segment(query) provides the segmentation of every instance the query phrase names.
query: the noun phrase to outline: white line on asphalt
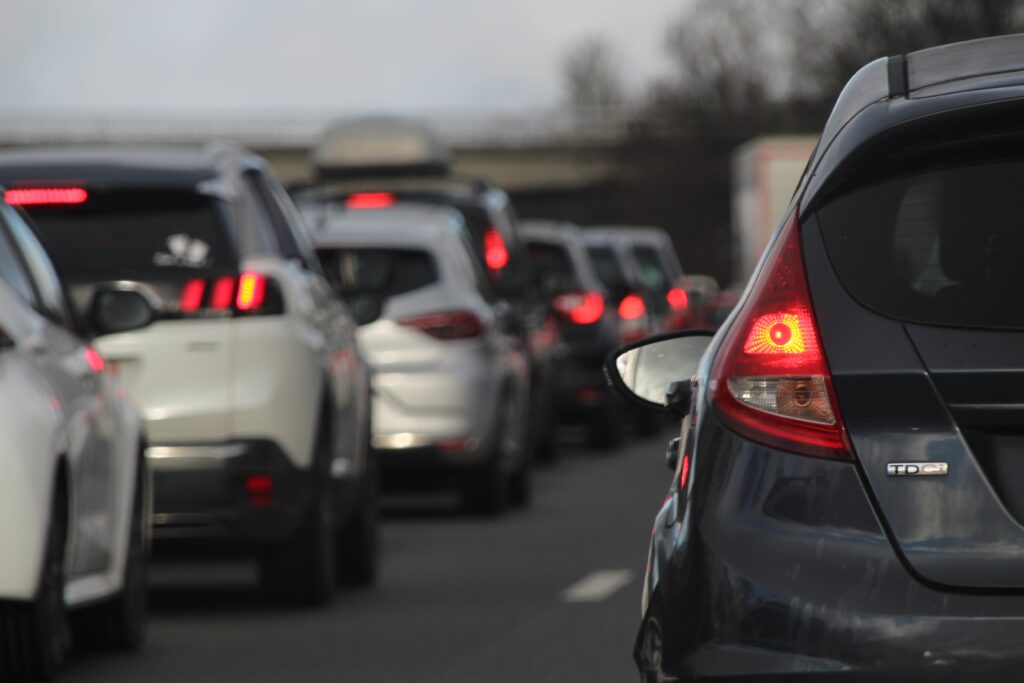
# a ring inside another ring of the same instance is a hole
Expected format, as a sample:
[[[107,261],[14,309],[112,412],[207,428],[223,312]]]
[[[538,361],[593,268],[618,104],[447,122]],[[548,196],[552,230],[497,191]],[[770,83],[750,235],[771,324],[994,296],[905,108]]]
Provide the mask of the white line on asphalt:
[[[571,603],[598,602],[606,599],[632,581],[633,572],[625,569],[612,569],[608,570],[598,570],[590,573],[563,591],[562,598],[564,602]]]

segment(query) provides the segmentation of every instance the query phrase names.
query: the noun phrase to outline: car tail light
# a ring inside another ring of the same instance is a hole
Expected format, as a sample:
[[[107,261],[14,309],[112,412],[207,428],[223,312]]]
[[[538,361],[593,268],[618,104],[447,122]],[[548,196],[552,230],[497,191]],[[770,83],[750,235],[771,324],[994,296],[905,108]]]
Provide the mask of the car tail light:
[[[642,318],[646,313],[646,306],[642,297],[636,294],[627,294],[620,302],[618,308],[618,316],[623,320],[636,320]]]
[[[840,416],[809,293],[800,242],[798,219],[795,213],[771,249],[765,267],[724,340],[711,372],[711,388],[716,404],[726,421],[738,432],[756,441],[806,455],[847,459],[851,457],[846,433]]]
[[[605,309],[605,299],[601,293],[590,291],[572,292],[557,295],[552,302],[553,309],[562,317],[580,325],[588,325],[598,322],[603,317]]]
[[[255,507],[264,507],[273,503],[274,483],[272,476],[268,474],[253,474],[246,477],[245,482],[245,487],[249,496],[250,504]]]
[[[104,358],[91,346],[86,348],[83,355],[86,362],[94,373],[99,373],[103,371],[106,365]]]
[[[240,311],[254,311],[262,307],[265,299],[267,279],[264,275],[252,272],[244,272],[239,278],[236,299],[236,308]]]
[[[484,248],[484,257],[486,265],[492,270],[500,270],[506,267],[509,261],[509,253],[504,240],[500,232],[495,228],[491,226],[484,234],[483,240]]]
[[[235,286],[235,278],[232,276],[223,276],[214,281],[210,303],[211,308],[218,310],[226,310],[230,308],[234,298]]]
[[[5,190],[4,199],[8,204],[16,206],[41,205],[75,205],[84,203],[89,196],[85,189],[77,187],[41,187],[37,188],[21,188]]]
[[[346,207],[350,209],[362,210],[387,208],[395,204],[395,196],[389,192],[362,192],[350,195],[346,200]]]
[[[685,289],[678,287],[672,287],[666,294],[666,299],[673,311],[683,311],[687,309],[689,303],[688,299],[688,295]]]
[[[184,285],[180,299],[179,308],[182,313],[193,313],[197,311],[201,308],[206,287],[206,281],[202,279],[191,279]]]
[[[468,339],[478,337],[484,332],[484,324],[474,313],[467,311],[456,311],[454,312],[445,312],[412,317],[397,321],[401,325],[414,328],[439,339],[448,340]]]

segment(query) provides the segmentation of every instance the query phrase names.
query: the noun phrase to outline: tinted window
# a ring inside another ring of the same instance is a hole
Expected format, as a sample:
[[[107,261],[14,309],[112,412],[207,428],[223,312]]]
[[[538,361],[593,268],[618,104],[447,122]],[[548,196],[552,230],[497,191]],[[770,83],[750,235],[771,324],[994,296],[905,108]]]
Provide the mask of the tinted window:
[[[87,203],[74,206],[37,207],[32,213],[58,271],[70,282],[86,282],[119,279],[135,280],[178,279],[221,269],[237,267],[216,200],[195,193],[175,192],[117,192],[91,194]]]
[[[27,303],[35,305],[35,298],[30,279],[24,267],[5,226],[0,222],[0,277]]]
[[[31,229],[21,215],[5,204],[1,205],[4,215],[25,260],[36,286],[44,312],[54,321],[70,327],[72,323],[62,286],[50,260]]]
[[[598,277],[607,290],[612,293],[620,293],[627,289],[625,277],[623,273],[618,259],[612,248],[603,246],[591,246],[587,249]]]
[[[326,249],[318,252],[328,280],[340,295],[363,294],[369,293],[386,297],[406,293],[435,283],[438,279],[438,272],[433,257],[424,251],[400,249],[352,248],[348,249]]]
[[[550,294],[578,290],[580,286],[570,257],[566,249],[561,245],[545,242],[528,242],[527,251],[534,264],[534,270],[539,280],[539,284],[543,292]]]
[[[1024,200],[1019,189],[1024,179],[1024,161],[1004,161],[913,172],[858,188],[832,200],[818,212],[829,256],[846,288],[861,302],[883,314],[908,321],[956,326],[1024,328],[1024,299],[1021,295],[1021,266],[1024,253]]]
[[[667,292],[671,285],[669,277],[665,271],[656,249],[650,246],[638,245],[633,248],[634,255],[640,269],[639,276],[645,289],[659,293]]]

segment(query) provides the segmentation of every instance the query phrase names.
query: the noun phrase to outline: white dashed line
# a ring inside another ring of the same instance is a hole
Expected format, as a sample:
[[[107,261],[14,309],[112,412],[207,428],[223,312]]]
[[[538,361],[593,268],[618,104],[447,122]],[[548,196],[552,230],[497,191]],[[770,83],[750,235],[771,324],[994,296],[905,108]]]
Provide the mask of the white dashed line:
[[[633,578],[633,572],[625,569],[611,569],[607,570],[597,570],[587,575],[563,591],[562,600],[568,603],[600,602],[606,599],[630,583]]]

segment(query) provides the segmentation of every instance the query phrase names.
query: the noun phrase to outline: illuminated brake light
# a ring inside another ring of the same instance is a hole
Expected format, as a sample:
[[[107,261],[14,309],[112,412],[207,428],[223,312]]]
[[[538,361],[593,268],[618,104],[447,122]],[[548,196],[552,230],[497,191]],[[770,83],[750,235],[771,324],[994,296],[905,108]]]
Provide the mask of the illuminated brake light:
[[[583,325],[594,324],[602,319],[605,309],[605,299],[600,292],[587,291],[585,292],[573,292],[561,294],[555,297],[552,302],[553,308],[563,317],[576,324]]]
[[[672,309],[676,311],[685,310],[688,306],[688,295],[685,289],[678,287],[672,287],[666,294],[666,299]]]
[[[400,325],[417,329],[438,339],[449,340],[467,339],[478,337],[484,332],[484,326],[482,322],[474,313],[467,311],[456,311],[431,314],[408,318],[398,321]]]
[[[807,455],[847,459],[851,457],[845,429],[839,414],[827,361],[822,348],[807,284],[797,218],[795,213],[782,230],[766,259],[767,265],[754,284],[750,295],[726,335],[711,372],[711,390],[721,415],[734,430],[751,439],[778,448]]]
[[[105,361],[101,355],[92,347],[87,347],[84,352],[84,358],[91,370],[95,373],[99,373],[103,371],[106,365]]]
[[[250,311],[258,309],[263,305],[266,289],[266,277],[261,274],[252,272],[244,272],[239,278],[236,299],[236,308],[240,311]]]
[[[88,197],[87,191],[83,188],[71,187],[42,187],[38,188],[22,188],[5,190],[4,199],[8,204],[16,206],[41,205],[75,205],[84,203]]]
[[[363,192],[350,195],[346,200],[346,207],[350,209],[362,210],[387,208],[395,204],[395,198],[393,194],[389,192]]]
[[[618,309],[618,316],[623,320],[636,320],[643,317],[646,313],[646,306],[642,297],[636,294],[629,294],[620,301]]]
[[[204,279],[191,279],[185,283],[180,299],[179,308],[182,313],[193,313],[200,309],[205,291],[206,283]]]
[[[264,507],[269,505],[273,502],[274,492],[274,484],[272,476],[268,474],[254,474],[246,477],[245,482],[245,487],[249,496],[250,504],[254,507]]]
[[[509,263],[509,253],[503,238],[500,233],[496,228],[491,227],[484,234],[483,240],[484,248],[484,257],[486,265],[492,270],[501,270]]]
[[[216,310],[228,310],[231,306],[234,298],[235,290],[235,278],[232,276],[223,276],[214,281],[210,301],[210,307]]]

